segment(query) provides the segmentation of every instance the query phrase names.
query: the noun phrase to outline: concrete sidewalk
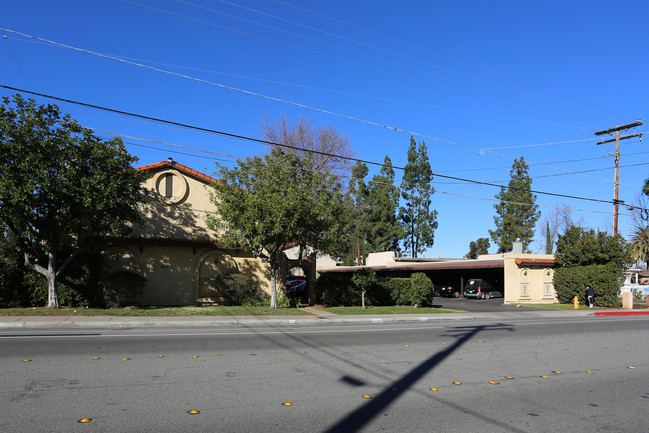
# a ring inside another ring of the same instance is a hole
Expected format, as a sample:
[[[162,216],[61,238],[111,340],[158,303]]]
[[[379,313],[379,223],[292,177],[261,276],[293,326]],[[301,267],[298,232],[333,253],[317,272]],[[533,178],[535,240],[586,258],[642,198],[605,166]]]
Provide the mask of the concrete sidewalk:
[[[594,317],[598,310],[528,310],[501,312],[466,312],[431,314],[396,314],[374,315],[337,315],[311,308],[307,308],[311,315],[277,316],[4,316],[0,317],[0,330],[21,328],[32,329],[64,329],[157,328],[197,328],[229,326],[256,326],[346,324],[368,324],[377,323],[445,321],[462,320],[502,320],[548,318]],[[617,313],[617,309],[606,313]],[[630,310],[621,310],[618,312],[627,312]]]

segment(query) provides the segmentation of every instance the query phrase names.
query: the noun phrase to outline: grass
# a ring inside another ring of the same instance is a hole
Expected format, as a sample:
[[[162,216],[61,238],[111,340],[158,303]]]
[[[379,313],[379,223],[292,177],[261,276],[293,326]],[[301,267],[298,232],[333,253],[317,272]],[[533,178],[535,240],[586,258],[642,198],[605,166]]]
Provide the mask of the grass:
[[[411,306],[387,306],[383,307],[368,307],[364,309],[361,307],[318,307],[318,308],[328,312],[340,315],[352,315],[375,314],[435,314],[454,313],[459,311],[457,310],[448,310],[436,308],[424,308],[426,307],[415,308]]]
[[[230,316],[289,315],[310,315],[310,313],[294,308],[280,308],[272,309],[268,307],[215,306],[180,306],[178,307],[142,307],[127,309],[106,309],[62,307],[57,309],[45,308],[10,308],[0,309],[0,316]]]

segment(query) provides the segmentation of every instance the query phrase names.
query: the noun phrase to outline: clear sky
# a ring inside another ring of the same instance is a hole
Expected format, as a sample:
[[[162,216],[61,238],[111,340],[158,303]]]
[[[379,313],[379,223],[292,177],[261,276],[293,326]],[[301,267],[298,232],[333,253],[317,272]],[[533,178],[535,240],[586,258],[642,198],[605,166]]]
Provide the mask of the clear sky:
[[[470,242],[484,236],[494,228],[496,187],[441,177],[446,176],[506,185],[514,158],[524,157],[529,164],[534,189],[539,192],[537,200],[544,218],[557,206],[568,205],[574,209],[573,217],[596,229],[613,230],[613,206],[609,203],[556,196],[560,194],[610,202],[614,196],[614,143],[599,145],[595,132],[642,119],[649,122],[649,38],[647,1],[451,1],[177,0],[25,0],[3,2],[0,30],[0,84],[91,104],[245,136],[261,138],[260,123],[265,116],[310,117],[320,125],[331,124],[347,135],[358,158],[379,162],[388,154],[396,167],[405,165],[410,136],[426,142],[435,176],[433,206],[439,213],[434,246],[427,251],[427,257],[460,257],[468,252]],[[235,158],[261,154],[267,150],[263,145],[134,119],[58,101],[58,106],[102,136],[125,135],[129,150],[144,165],[170,158],[207,174],[213,174],[215,159],[230,165]],[[649,173],[648,138],[623,140],[620,147],[620,200],[635,202]],[[620,232],[628,238],[632,227],[625,205],[620,214]],[[531,250],[543,252],[545,245],[538,234]],[[0,88],[0,97],[16,93]],[[648,131],[646,124],[628,133]],[[40,103],[56,102],[46,98],[34,97]],[[379,168],[370,167],[370,178]]]

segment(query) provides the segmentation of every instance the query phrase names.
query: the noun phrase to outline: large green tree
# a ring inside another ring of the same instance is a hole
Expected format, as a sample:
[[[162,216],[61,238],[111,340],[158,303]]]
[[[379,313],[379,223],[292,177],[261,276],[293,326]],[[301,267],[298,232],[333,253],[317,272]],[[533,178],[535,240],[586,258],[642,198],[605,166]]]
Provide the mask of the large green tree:
[[[394,184],[395,173],[390,158],[386,156],[379,174],[374,175],[368,186],[366,221],[367,232],[366,237],[371,252],[394,251],[399,250],[399,241],[403,236],[403,230],[396,216],[399,205],[399,190]]]
[[[496,198],[501,201],[494,206],[497,214],[494,218],[496,229],[489,231],[491,238],[498,247],[498,253],[510,252],[513,248],[513,242],[518,238],[522,241],[526,251],[530,251],[528,247],[533,238],[535,225],[540,215],[536,201],[536,195],[531,192],[532,180],[528,173],[529,168],[523,157],[514,160],[510,173],[511,179],[507,187],[502,187]]]
[[[484,255],[488,254],[488,250],[491,246],[488,238],[478,238],[477,241],[471,241],[469,246],[470,250],[465,256],[465,258],[470,259],[477,259],[479,255]]]
[[[428,247],[434,245],[434,232],[438,225],[437,218],[437,211],[431,209],[431,195],[435,192],[431,185],[433,176],[427,152],[427,147],[423,141],[418,145],[412,136],[407,155],[407,161],[401,183],[401,196],[405,202],[404,206],[400,208],[398,217],[403,229],[404,235],[402,240],[405,250],[410,253],[412,257],[416,257]]]
[[[139,221],[138,205],[142,191],[142,174],[135,171],[131,165],[138,159],[128,154],[120,138],[104,141],[93,135],[92,131],[81,126],[68,115],[62,115],[56,105],[37,105],[34,100],[24,100],[19,94],[12,99],[4,98],[0,110],[0,227],[11,233],[25,260],[26,265],[46,277],[48,282],[48,307],[55,308],[59,306],[57,281],[73,258],[85,251],[89,244],[85,241],[90,235],[110,233],[117,236],[127,234],[130,230],[129,222]],[[60,256],[62,250],[70,252]]]
[[[340,185],[336,177],[327,172],[315,170],[313,161],[307,156],[303,157],[274,148],[263,157],[256,156],[238,160],[236,167],[230,168],[217,164],[219,182],[213,184],[212,201],[218,210],[207,218],[211,227],[222,231],[220,242],[228,246],[240,246],[266,262],[270,266],[271,289],[271,307],[277,307],[277,279],[280,255],[285,244],[296,242],[304,247],[309,243],[322,250],[336,252],[340,251],[344,235],[342,228],[344,211],[343,196]],[[309,293],[310,302],[314,301],[314,293]]]

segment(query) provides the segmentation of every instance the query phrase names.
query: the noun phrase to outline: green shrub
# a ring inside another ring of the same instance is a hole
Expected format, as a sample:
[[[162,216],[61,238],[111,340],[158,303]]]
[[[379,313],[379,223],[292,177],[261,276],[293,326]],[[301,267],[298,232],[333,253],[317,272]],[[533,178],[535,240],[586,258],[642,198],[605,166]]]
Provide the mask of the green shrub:
[[[403,305],[408,304],[407,295],[411,288],[411,278],[396,278],[384,277],[378,279],[378,284],[381,289],[382,293],[385,297],[385,302],[380,305]]]
[[[406,302],[406,304],[417,306],[429,306],[432,302],[434,295],[434,285],[428,276],[425,273],[420,272],[411,274],[410,281],[411,283],[408,289],[402,296]]]
[[[602,265],[576,266],[559,268],[555,270],[553,282],[559,303],[569,303],[573,302],[574,295],[578,297],[580,303],[586,304],[586,286],[589,285],[595,290],[595,302],[597,306],[612,307],[620,307],[620,302],[619,298],[620,288],[624,279],[623,271],[614,263]]]
[[[270,296],[258,286],[248,275],[240,273],[226,275],[221,278],[220,277],[221,287],[220,293],[234,305],[243,305],[244,302],[249,303],[253,303],[266,300]]]
[[[143,287],[146,282],[145,278],[131,271],[118,271],[108,275],[102,279],[99,286],[102,294],[102,305],[109,308],[121,308],[131,303],[137,303],[141,295]]]

